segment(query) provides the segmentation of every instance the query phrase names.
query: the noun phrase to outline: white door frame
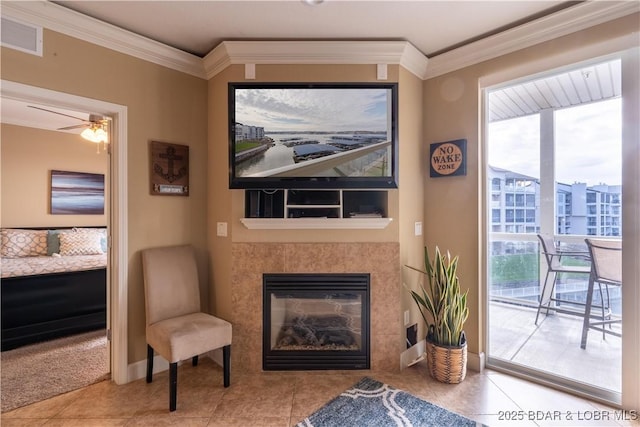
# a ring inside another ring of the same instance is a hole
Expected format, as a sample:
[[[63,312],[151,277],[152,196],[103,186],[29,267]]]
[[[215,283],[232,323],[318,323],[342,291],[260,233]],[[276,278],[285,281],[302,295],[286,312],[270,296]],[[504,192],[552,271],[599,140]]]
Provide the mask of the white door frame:
[[[127,334],[127,273],[128,257],[127,182],[127,107],[125,106],[22,84],[5,80],[0,80],[0,97],[35,103],[47,106],[98,114],[112,118],[111,162],[109,167],[110,189],[109,229],[110,233],[110,262],[108,272],[109,287],[108,318],[111,331],[111,378],[117,385],[128,382],[127,369],[128,365]]]
[[[622,119],[622,165],[623,177],[622,182],[624,199],[622,209],[623,235],[623,266],[627,266],[623,271],[623,295],[622,310],[623,314],[622,333],[629,345],[623,346],[622,367],[622,408],[640,410],[640,353],[640,294],[640,237],[640,171],[638,166],[640,162],[640,129],[638,125],[640,114],[640,47],[624,50],[621,56],[622,60],[622,92],[623,96]]]

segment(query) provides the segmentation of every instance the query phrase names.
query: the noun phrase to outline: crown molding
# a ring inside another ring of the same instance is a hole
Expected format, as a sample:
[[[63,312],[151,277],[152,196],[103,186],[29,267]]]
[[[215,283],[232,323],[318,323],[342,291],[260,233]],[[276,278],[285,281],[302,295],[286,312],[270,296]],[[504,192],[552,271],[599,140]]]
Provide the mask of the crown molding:
[[[640,2],[634,1],[611,2],[607,1],[586,1],[553,14],[486,38],[477,41],[429,59],[429,66],[424,78],[429,79],[507,54],[544,42],[640,11]]]
[[[2,1],[1,8],[2,16],[10,17],[33,24],[131,56],[154,63],[204,79],[205,75],[202,59],[196,56],[136,34],[56,4],[46,1]]]
[[[87,16],[45,0],[33,1],[2,1],[0,5],[2,15],[39,26],[125,54],[201,78],[209,79],[233,64],[399,64],[423,80],[441,75],[575,32],[596,25],[640,11],[640,1],[585,1],[556,13],[464,46],[432,58],[427,57],[408,41],[224,41],[203,58],[185,52]]]
[[[211,78],[230,65],[235,64],[387,64],[400,64],[419,77],[424,78],[427,67],[427,58],[410,43],[405,41],[226,41],[221,43],[204,58],[205,70],[207,78]]]

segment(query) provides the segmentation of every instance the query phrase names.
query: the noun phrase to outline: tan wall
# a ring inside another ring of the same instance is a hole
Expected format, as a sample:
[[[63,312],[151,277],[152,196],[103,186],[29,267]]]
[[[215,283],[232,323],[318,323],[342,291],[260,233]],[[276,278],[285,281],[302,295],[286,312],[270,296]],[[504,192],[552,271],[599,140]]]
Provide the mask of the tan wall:
[[[198,249],[204,301],[208,300],[206,243],[207,149],[207,82],[200,79],[50,31],[44,30],[44,55],[39,57],[2,47],[1,75],[3,79],[123,105],[128,108],[128,185],[128,212],[127,216],[129,236],[128,243],[129,260],[128,265],[128,359],[130,363],[146,358],[144,331],[144,300],[140,250],[151,246],[190,243]],[[190,197],[151,196],[149,190],[149,142],[152,140],[183,144],[190,146]]]
[[[399,190],[388,190],[388,214],[393,220],[389,226],[382,230],[249,230],[239,221],[244,215],[244,190],[228,190],[228,82],[244,82],[244,65],[233,65],[209,81],[209,119],[210,123],[209,144],[209,179],[210,197],[208,202],[210,215],[208,232],[210,241],[212,275],[214,284],[210,302],[220,316],[230,319],[234,319],[237,298],[233,297],[232,286],[234,274],[246,261],[231,258],[232,246],[240,243],[307,242],[322,243],[345,242],[400,242],[400,255],[393,256],[400,261],[396,271],[400,273],[400,267],[411,256],[420,258],[423,238],[414,236],[414,222],[423,220],[423,186],[424,176],[421,158],[414,154],[422,152],[422,80],[397,65],[388,67],[388,82],[399,82]],[[256,81],[283,82],[376,82],[376,65],[256,65]],[[401,321],[402,312],[410,303],[409,299],[400,307],[399,300],[404,300],[400,277],[394,277],[392,286],[393,300],[399,302],[393,306],[394,343],[389,343],[397,355],[390,358],[399,361],[399,354],[404,347],[404,327]],[[216,237],[216,222],[227,222],[229,226],[229,237]],[[255,260],[258,270],[263,260]]]
[[[586,30],[451,73],[427,80],[424,86],[425,114],[424,126],[425,140],[427,144],[461,138],[467,138],[467,176],[440,178],[427,178],[425,189],[425,242],[431,249],[436,245],[460,256],[459,273],[462,286],[469,289],[470,316],[465,328],[469,344],[469,351],[475,353],[485,350],[482,340],[484,324],[483,302],[484,298],[484,280],[481,276],[483,219],[481,196],[482,174],[480,158],[482,154],[480,85],[481,79],[497,84],[495,76],[499,74],[512,79],[551,69],[612,52],[613,47],[602,42],[638,31],[638,13]]]
[[[244,82],[244,65],[232,65],[209,81],[209,163],[209,236],[213,282],[213,292],[210,301],[217,314],[225,318],[230,318],[232,308],[230,286],[232,263],[230,242],[398,242],[399,218],[398,190],[389,190],[388,201],[388,215],[394,219],[385,230],[249,230],[239,221],[244,215],[244,190],[229,190],[228,159],[228,82]],[[256,65],[256,67],[256,81],[281,82],[376,82],[376,65]],[[216,237],[216,222],[228,222],[229,237]],[[399,66],[390,66],[388,72],[388,82],[398,81]]]
[[[108,200],[108,172],[109,162],[108,155],[102,151],[96,154],[96,145],[83,139],[78,135],[44,130],[13,125],[3,124],[1,128],[2,137],[1,148],[1,217],[0,226],[5,227],[45,227],[68,226],[107,226],[107,215],[50,215],[51,187],[51,170],[58,170],[101,174],[105,175],[105,200]]]
[[[400,132],[399,181],[399,214],[398,223],[399,227],[400,257],[401,265],[422,266],[423,260],[423,236],[415,236],[415,222],[425,222],[424,208],[425,158],[428,151],[423,138],[423,111],[422,80],[401,67],[400,72],[400,117],[399,128]],[[419,323],[418,337],[424,337],[426,333],[423,321],[416,307],[407,290],[402,285],[400,291],[401,311],[398,315],[401,320],[401,337],[406,337],[403,312],[408,309],[410,313],[410,324]],[[416,276],[409,274],[406,268],[402,267],[402,282],[408,286],[416,285]]]
[[[209,194],[207,201],[209,215],[207,226],[208,243],[210,252],[210,271],[212,282],[209,304],[217,315],[225,319],[231,319],[232,310],[231,299],[231,269],[232,265],[231,248],[231,239],[235,225],[232,214],[232,192],[228,188],[229,179],[228,170],[228,129],[227,125],[228,113],[227,82],[239,79],[244,75],[244,68],[239,66],[231,66],[210,80],[208,84],[208,101],[209,105],[208,120],[209,125],[208,142],[208,170],[207,179]],[[216,222],[228,222],[228,237],[216,237],[216,226]]]

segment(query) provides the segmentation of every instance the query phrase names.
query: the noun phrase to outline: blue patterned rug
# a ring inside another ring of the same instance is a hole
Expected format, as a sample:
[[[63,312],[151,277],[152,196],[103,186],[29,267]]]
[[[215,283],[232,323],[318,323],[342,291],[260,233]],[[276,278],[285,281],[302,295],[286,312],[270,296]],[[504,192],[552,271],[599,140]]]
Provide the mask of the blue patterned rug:
[[[365,377],[350,389],[344,392],[295,426],[297,427],[343,427],[347,426],[372,427],[400,426],[404,427],[449,426],[480,426],[481,424],[455,413],[420,399],[406,392],[394,388],[372,379]]]

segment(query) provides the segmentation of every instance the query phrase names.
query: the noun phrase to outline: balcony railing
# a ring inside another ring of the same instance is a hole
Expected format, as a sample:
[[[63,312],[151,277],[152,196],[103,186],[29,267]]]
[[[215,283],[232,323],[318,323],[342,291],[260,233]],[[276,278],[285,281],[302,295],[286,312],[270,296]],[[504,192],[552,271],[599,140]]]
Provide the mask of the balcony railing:
[[[248,175],[253,177],[268,176],[273,177],[324,176],[330,175],[333,170],[337,176],[390,176],[391,172],[390,153],[391,141],[377,143],[340,153],[274,169],[264,172]]]
[[[489,292],[490,300],[509,303],[521,306],[537,307],[546,272],[546,262],[540,255],[540,250],[536,234],[504,233],[490,233],[489,278]],[[578,304],[585,302],[589,278],[588,274],[559,274],[556,281],[555,294],[562,299],[576,302]],[[563,235],[558,237],[564,250],[587,252],[584,236],[574,236]],[[610,288],[611,307],[613,312],[619,314],[621,310],[621,299],[620,288]],[[574,265],[590,265],[584,258],[564,257],[563,263]],[[595,295],[595,303],[599,303],[599,295]],[[568,304],[567,309],[580,306]]]

